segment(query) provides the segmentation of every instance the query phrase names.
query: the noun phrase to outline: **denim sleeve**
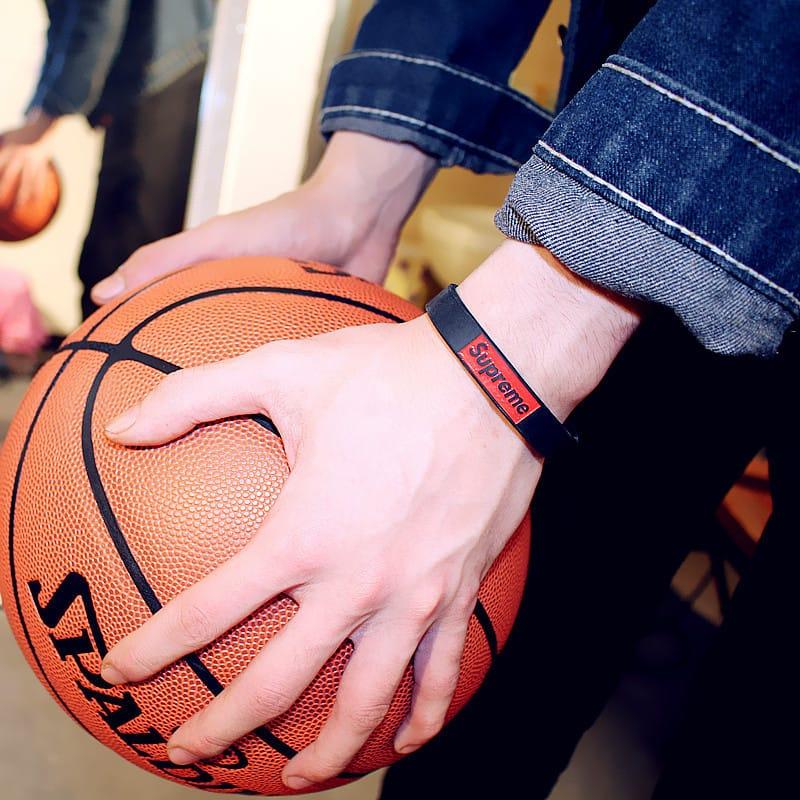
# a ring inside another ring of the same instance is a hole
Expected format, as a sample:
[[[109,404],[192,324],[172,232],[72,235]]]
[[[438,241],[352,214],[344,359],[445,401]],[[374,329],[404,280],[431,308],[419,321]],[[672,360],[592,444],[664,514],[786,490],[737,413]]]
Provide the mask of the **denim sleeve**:
[[[529,98],[507,86],[509,75],[522,57],[549,4],[547,0],[378,0],[363,22],[352,51],[339,60],[331,72],[321,111],[321,131],[327,135],[342,129],[369,133],[381,138],[410,143],[439,159],[442,166],[460,165],[477,172],[514,172],[527,157],[533,144],[551,122],[552,115]]]
[[[37,87],[28,109],[39,107],[53,116],[77,113],[88,115],[100,97],[109,71],[123,38],[128,17],[130,0],[51,0],[47,4],[50,17],[45,58]]]
[[[800,4],[795,0],[765,4],[752,0],[710,3],[705,0],[659,0],[630,36],[557,117],[517,176],[497,217],[499,228],[513,238],[546,246],[573,271],[616,292],[670,308],[708,349],[729,354],[773,355],[785,331],[800,313],[800,227],[797,222],[800,178]]]

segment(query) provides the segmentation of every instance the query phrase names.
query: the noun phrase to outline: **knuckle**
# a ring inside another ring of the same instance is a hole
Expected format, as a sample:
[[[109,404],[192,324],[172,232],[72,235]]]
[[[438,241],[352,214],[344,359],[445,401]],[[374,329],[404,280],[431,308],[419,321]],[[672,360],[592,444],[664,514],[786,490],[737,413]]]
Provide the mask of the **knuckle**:
[[[153,272],[152,265],[154,260],[158,254],[158,249],[155,243],[149,243],[140,247],[132,253],[128,259],[120,266],[119,271],[123,276],[128,286],[138,278],[146,278]]]
[[[414,739],[420,743],[429,740],[435,736],[442,730],[444,722],[444,715],[438,714],[424,714],[414,719],[413,724],[415,734]]]
[[[217,735],[212,732],[202,732],[196,734],[187,744],[186,749],[199,755],[212,755],[223,751],[229,747],[231,742],[222,737]]]
[[[315,536],[309,534],[309,531],[305,530],[300,533],[283,535],[274,537],[263,537],[263,541],[258,544],[269,557],[276,560],[288,570],[293,570],[297,574],[306,576],[314,574],[321,565],[323,558],[323,553]]]
[[[476,588],[476,591],[464,592],[459,593],[453,601],[452,606],[452,610],[457,614],[465,619],[469,618],[475,610],[478,598],[478,592]]]
[[[372,703],[357,705],[343,711],[343,717],[348,727],[361,734],[370,732],[376,728],[384,719],[389,709],[389,702],[380,701]]]
[[[145,396],[143,405],[154,405],[171,397],[176,395],[181,396],[186,381],[185,370],[179,370],[165,376],[156,386],[152,392]]]
[[[146,655],[144,651],[137,648],[130,648],[123,654],[121,654],[118,660],[119,666],[124,674],[134,679],[150,675],[160,667],[150,655]]]
[[[195,371],[191,368],[184,368],[168,374],[160,383],[159,388],[163,391],[177,391],[183,389],[187,383],[191,382],[192,373]]]
[[[267,392],[274,393],[276,383],[275,375],[280,374],[282,378],[292,375],[295,358],[292,357],[298,349],[297,344],[294,340],[275,340],[249,351],[241,356],[243,363],[256,362],[259,368],[255,370],[252,385],[257,393],[262,394]],[[282,381],[277,381],[279,387]]]
[[[257,688],[250,701],[250,705],[254,711],[261,719],[266,720],[278,715],[290,707],[293,703],[294,699],[289,691],[279,685],[274,684],[265,684]]]
[[[415,590],[411,597],[410,606],[410,614],[414,619],[425,622],[430,621],[442,607],[446,593],[446,589],[443,581],[438,581],[434,580],[426,583]]]
[[[206,612],[200,607],[194,604],[184,604],[179,608],[176,621],[181,641],[194,649],[204,645],[215,638],[213,625]]]
[[[388,588],[388,582],[379,576],[361,578],[358,584],[353,590],[349,602],[350,607],[359,615],[369,614],[382,605],[389,593]]]
[[[337,774],[346,766],[348,760],[342,759],[337,759],[334,755],[327,752],[318,747],[314,748],[312,760],[311,758],[303,771],[306,777],[316,783],[320,783]]]
[[[456,670],[445,673],[428,675],[423,684],[423,694],[425,698],[446,699],[453,695],[457,687],[460,676],[458,669],[458,665],[456,665]]]

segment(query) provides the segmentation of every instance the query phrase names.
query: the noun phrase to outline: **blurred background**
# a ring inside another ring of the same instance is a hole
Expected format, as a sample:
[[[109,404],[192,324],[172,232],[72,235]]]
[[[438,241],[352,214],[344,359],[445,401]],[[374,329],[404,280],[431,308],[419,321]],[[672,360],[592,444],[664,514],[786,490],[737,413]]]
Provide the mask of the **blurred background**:
[[[328,70],[338,55],[348,50],[362,17],[371,4],[368,0],[309,0],[300,4],[269,0],[219,0],[210,40],[210,53],[203,78],[184,221],[191,228],[211,216],[270,199],[298,185],[314,169],[324,147],[317,130],[318,103]],[[752,553],[770,508],[765,464],[757,458],[720,510],[718,530],[683,565],[658,619],[646,635],[607,709],[585,737],[552,796],[556,799],[633,800],[649,797],[678,708],[693,670],[724,610],[740,569]],[[28,337],[30,346],[10,347],[0,355],[0,440],[32,373],[54,345],[80,321],[81,286],[77,276],[78,260],[93,212],[105,130],[77,114],[61,118],[52,133],[51,148],[63,191],[53,221],[39,234],[23,241],[0,243],[0,313]],[[58,798],[175,800],[197,794],[144,773],[117,757],[76,728],[46,695],[20,655],[5,623],[0,626],[0,784],[4,800],[47,800]],[[459,281],[502,240],[491,220],[510,183],[511,176],[477,176],[458,168],[441,171],[406,226],[388,281],[389,288],[421,305],[440,286]],[[0,133],[22,125],[44,58],[48,19],[43,2],[0,0]],[[546,107],[553,107],[561,68],[560,27],[568,22],[569,0],[555,1],[510,83]],[[379,773],[329,795],[344,800],[375,798],[380,781]],[[23,312],[36,318],[15,319]]]
[[[370,0],[315,0],[294,4],[240,0],[219,0],[200,108],[198,133],[186,220],[190,228],[217,213],[232,211],[272,198],[298,185],[318,161],[324,144],[317,131],[318,104],[328,70],[337,56],[349,49],[362,17],[371,4]],[[43,232],[23,242],[0,243],[0,266],[19,270],[30,281],[32,296],[50,332],[64,335],[78,324],[80,287],[75,273],[81,245],[90,221],[103,142],[103,128],[91,128],[84,117],[73,115],[61,119],[53,135],[54,162],[62,178],[63,198],[55,217]],[[441,171],[406,227],[390,282],[392,290],[421,300],[423,270],[430,271],[447,284],[453,270],[463,271],[478,264],[500,239],[492,223],[492,214],[505,195],[512,176],[477,175],[457,168]],[[20,126],[38,80],[48,22],[43,3],[0,0],[0,51],[4,65],[0,75],[0,132]],[[562,63],[558,26],[567,23],[568,1],[560,0],[553,5],[528,52],[512,78],[512,85],[547,107],[554,105]],[[454,238],[463,249],[448,254],[439,241]]]

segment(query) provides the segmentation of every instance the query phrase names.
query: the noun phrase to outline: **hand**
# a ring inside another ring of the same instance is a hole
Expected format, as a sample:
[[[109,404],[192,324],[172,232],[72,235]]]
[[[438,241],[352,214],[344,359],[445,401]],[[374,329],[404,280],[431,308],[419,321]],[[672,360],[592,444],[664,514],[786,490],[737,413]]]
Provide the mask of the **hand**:
[[[101,674],[110,684],[142,680],[215,639],[281,592],[291,595],[301,607],[292,620],[223,692],[172,736],[168,746],[172,761],[183,764],[218,754],[251,730],[286,711],[347,637],[356,645],[342,680],[333,713],[316,740],[287,763],[282,777],[290,788],[301,789],[341,773],[380,721],[409,662],[413,660],[415,684],[412,708],[395,741],[398,752],[413,751],[441,728],[455,688],[467,625],[481,579],[524,516],[542,466],[471,381],[424,316],[408,323],[351,328],[305,340],[274,342],[235,359],[173,374],[139,404],[108,425],[108,436],[126,446],[154,446],[180,436],[202,422],[248,413],[267,413],[281,432],[292,473],[259,532],[242,552],[174,600],[107,654]],[[512,361],[528,376],[557,414],[564,415],[597,382],[636,323],[636,314],[572,277],[533,247],[509,242],[461,286],[461,295]],[[541,366],[558,358],[561,374],[575,370],[579,376],[552,380],[559,370]],[[537,305],[535,315],[518,300]]]
[[[8,212],[15,206],[23,206],[34,196],[44,191],[47,177],[47,168],[50,155],[49,134],[56,120],[39,109],[29,113],[25,123],[22,127],[5,133],[0,136],[0,212]]]
[[[334,135],[319,166],[312,177],[296,190],[243,211],[214,218],[196,228],[140,248],[112,275],[93,288],[92,297],[98,305],[161,275],[199,261],[245,255],[273,255],[320,261],[338,266],[359,277],[381,284],[394,252],[402,225],[435,172],[435,161],[412,146],[385,141],[359,133],[339,132]]]
[[[347,329],[306,341],[271,344],[232,361],[182,373],[144,400],[131,427],[112,436],[126,445],[154,445],[177,437],[199,422],[244,413],[267,413],[281,432],[292,472],[264,525],[243,552],[173,602],[106,656],[104,678],[110,665],[126,680],[140,680],[213,639],[283,591],[301,606],[293,620],[222,694],[172,736],[168,746],[171,759],[181,764],[213,756],[256,727],[284,713],[347,638],[356,646],[343,678],[334,712],[317,740],[288,764],[284,777],[291,788],[301,788],[300,778],[318,783],[341,772],[382,719],[410,660],[415,662],[416,707],[397,743],[399,749],[420,744],[440,728],[451,699],[467,628],[482,577],[526,512],[540,465],[480,395],[425,318],[399,326],[379,325]],[[282,375],[279,382],[252,386],[255,375]],[[188,618],[197,621],[189,637],[182,626]],[[215,404],[188,398],[219,397]],[[398,447],[397,424],[404,430]]]

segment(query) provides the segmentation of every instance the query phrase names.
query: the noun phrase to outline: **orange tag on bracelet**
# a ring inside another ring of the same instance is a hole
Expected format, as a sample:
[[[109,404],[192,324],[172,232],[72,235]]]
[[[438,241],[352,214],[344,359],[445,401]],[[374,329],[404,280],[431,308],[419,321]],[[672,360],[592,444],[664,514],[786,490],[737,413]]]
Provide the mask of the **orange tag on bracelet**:
[[[539,409],[541,404],[528,388],[516,371],[487,337],[480,335],[456,352],[459,358],[473,376],[490,395],[496,404],[515,425]]]

